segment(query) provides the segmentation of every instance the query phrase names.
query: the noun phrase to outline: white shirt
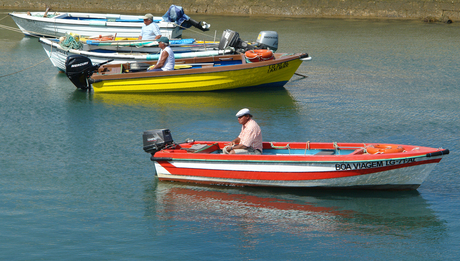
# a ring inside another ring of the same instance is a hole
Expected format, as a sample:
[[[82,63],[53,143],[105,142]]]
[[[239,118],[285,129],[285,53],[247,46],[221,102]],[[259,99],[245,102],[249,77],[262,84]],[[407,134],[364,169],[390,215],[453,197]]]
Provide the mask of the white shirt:
[[[142,38],[142,40],[154,40],[157,35],[161,35],[161,33],[158,25],[154,22],[150,23],[152,24],[147,25],[143,24],[140,35]]]
[[[164,52],[167,52],[168,54],[168,56],[162,68],[160,68],[164,71],[167,71],[174,70],[175,62],[174,54],[173,51],[170,46],[167,46],[161,51],[160,56],[160,60]]]

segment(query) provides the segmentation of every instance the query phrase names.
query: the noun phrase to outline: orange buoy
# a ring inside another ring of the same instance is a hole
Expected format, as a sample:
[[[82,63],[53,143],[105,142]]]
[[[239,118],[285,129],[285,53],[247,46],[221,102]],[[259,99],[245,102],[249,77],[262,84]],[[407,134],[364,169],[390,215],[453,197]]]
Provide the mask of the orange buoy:
[[[402,146],[390,145],[383,145],[377,144],[379,145],[371,145],[365,148],[369,154],[375,154],[380,153],[378,154],[389,153],[399,153],[404,151],[404,149]]]
[[[245,56],[248,60],[252,62],[256,62],[270,60],[274,59],[274,56],[272,51],[271,50],[263,49],[258,49],[256,50],[250,50],[245,52]]]

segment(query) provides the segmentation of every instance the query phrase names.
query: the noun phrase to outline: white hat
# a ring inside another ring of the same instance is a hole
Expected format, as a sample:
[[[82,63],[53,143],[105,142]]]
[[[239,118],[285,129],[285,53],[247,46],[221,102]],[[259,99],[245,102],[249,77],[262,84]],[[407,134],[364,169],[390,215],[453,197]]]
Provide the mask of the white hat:
[[[145,19],[153,20],[153,15],[149,13],[147,14],[142,18]]]
[[[238,112],[236,115],[236,117],[240,117],[245,115],[250,114],[250,110],[246,108],[245,108],[243,109],[242,109],[239,111]]]

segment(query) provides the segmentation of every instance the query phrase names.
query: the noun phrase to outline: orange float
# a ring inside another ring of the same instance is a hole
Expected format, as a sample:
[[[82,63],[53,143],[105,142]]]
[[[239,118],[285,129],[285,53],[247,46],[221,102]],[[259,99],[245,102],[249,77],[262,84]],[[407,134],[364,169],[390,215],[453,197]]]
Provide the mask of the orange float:
[[[92,39],[90,40],[101,41],[111,41],[115,40],[115,37],[113,36],[105,36],[99,35],[99,37],[90,38]]]
[[[375,154],[380,153],[378,154],[389,153],[399,153],[404,151],[404,149],[402,146],[390,145],[383,145],[377,144],[379,145],[371,145],[367,147],[366,146],[366,151],[370,154]]]
[[[245,56],[248,60],[252,62],[256,62],[270,60],[274,59],[274,56],[272,51],[271,50],[263,49],[259,49],[257,50],[250,50],[245,52]]]

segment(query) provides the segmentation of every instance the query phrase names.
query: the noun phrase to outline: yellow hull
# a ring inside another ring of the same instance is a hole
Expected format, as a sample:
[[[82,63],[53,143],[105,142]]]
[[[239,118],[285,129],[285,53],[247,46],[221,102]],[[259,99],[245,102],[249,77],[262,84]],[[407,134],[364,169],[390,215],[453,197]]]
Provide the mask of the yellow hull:
[[[257,67],[241,68],[234,70],[214,71],[198,73],[187,73],[188,70],[184,70],[184,74],[176,75],[158,76],[135,78],[106,79],[92,84],[94,92],[111,92],[122,93],[127,92],[131,93],[154,92],[196,91],[209,91],[231,89],[260,86],[260,87],[269,86],[282,86],[289,81],[302,62],[299,58],[274,64]]]

